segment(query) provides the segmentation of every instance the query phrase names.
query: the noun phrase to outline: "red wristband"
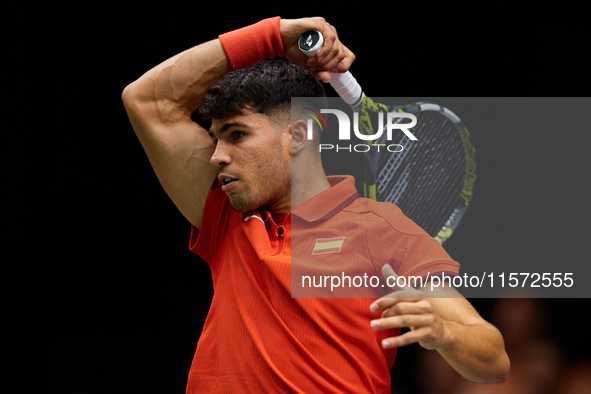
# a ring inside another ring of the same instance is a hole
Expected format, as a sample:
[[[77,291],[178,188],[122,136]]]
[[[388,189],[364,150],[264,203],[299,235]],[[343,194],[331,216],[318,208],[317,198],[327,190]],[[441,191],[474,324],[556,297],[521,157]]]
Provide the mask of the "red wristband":
[[[281,18],[279,17],[265,19],[252,25],[220,35],[219,38],[230,63],[232,70],[243,68],[251,65],[267,58],[271,58],[284,55],[284,49],[279,27]]]

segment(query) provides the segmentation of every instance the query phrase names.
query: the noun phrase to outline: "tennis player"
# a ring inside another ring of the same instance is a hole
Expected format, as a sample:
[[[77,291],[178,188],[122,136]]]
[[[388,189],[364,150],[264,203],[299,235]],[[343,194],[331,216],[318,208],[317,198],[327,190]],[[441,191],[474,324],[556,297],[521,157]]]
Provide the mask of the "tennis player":
[[[215,293],[189,373],[186,393],[248,392],[288,392],[391,393],[390,373],[398,347],[414,343],[440,353],[462,376],[479,383],[504,383],[510,366],[501,334],[451,287],[380,289],[368,289],[367,298],[291,298],[292,261],[305,261],[311,270],[320,265],[389,277],[434,274],[458,275],[459,267],[437,243],[392,205],[359,198],[352,177],[326,177],[317,148],[318,139],[308,140],[304,120],[291,120],[290,97],[324,97],[322,82],[330,80],[330,73],[348,71],[356,56],[340,42],[335,28],[322,18],[282,19],[277,16],[226,34],[178,54],[147,72],[123,91],[123,99],[130,121],[164,189],[192,226],[189,247],[210,265]],[[298,49],[297,40],[307,30],[318,30],[325,36],[324,48],[310,60]],[[212,120],[208,131],[190,118],[197,108],[201,118]],[[297,229],[304,242],[292,243],[291,236]]]

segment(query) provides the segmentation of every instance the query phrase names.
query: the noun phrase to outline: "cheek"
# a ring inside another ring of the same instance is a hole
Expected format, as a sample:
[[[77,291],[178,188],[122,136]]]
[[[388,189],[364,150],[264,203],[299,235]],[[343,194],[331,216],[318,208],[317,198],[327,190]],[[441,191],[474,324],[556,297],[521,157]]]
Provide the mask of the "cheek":
[[[283,155],[289,162],[291,159],[291,134],[287,134],[289,135],[284,135],[282,143],[283,149]]]
[[[259,168],[257,174],[259,174],[258,178],[260,183],[265,185],[262,192],[268,191],[274,193],[285,188],[285,184],[287,183],[291,184],[291,168],[290,163],[291,157],[290,152],[290,148],[283,147],[268,151]]]

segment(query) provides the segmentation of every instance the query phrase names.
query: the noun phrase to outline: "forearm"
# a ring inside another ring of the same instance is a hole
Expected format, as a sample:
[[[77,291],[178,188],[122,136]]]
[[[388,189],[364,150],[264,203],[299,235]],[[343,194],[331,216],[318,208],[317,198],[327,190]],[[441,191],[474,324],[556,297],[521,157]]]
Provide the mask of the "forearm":
[[[450,365],[459,373],[466,378],[479,383],[500,384],[506,380],[510,366],[509,360],[504,348],[504,341],[499,331],[492,325],[486,322],[471,324],[463,324],[451,321],[444,321],[444,344],[436,349]]]
[[[180,117],[188,118],[212,84],[230,70],[230,65],[219,39],[215,39],[182,52],[158,65],[147,72],[125,89],[123,96],[126,106],[148,106],[148,112],[143,111],[142,116],[153,116],[163,123],[178,121]]]
[[[383,311],[381,318],[370,322],[372,327],[379,330],[406,327],[411,328],[407,333],[382,340],[382,345],[386,348],[405,346],[416,342],[426,349],[437,350],[454,369],[467,379],[480,383],[499,384],[504,382],[508,376],[510,365],[504,346],[502,335],[494,326],[483,319],[468,301],[464,298],[452,286],[425,286],[419,289],[409,288],[395,288],[393,292],[371,304],[370,309],[374,312]],[[390,265],[385,263],[382,271],[385,278],[398,277]]]
[[[143,102],[160,102],[161,117],[166,121],[175,120],[168,117],[180,111],[180,115],[187,115],[197,106],[209,87],[226,73],[234,69],[245,67],[267,58],[284,55],[292,62],[305,66],[307,57],[301,53],[296,42],[306,30],[319,30],[325,35],[325,45],[314,60],[313,66],[309,67],[312,74],[320,78],[329,71],[345,72],[355,59],[354,54],[339,41],[335,28],[327,24],[323,18],[305,18],[294,20],[286,20],[277,17],[265,19],[252,25],[221,35],[216,39],[185,51],[167,60],[149,71],[124,90],[124,101]],[[133,100],[125,100],[126,96]]]

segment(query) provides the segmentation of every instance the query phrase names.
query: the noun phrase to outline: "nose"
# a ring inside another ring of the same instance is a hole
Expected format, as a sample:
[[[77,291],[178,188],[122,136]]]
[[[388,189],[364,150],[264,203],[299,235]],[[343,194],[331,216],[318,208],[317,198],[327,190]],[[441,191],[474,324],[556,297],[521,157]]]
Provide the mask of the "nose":
[[[220,167],[223,165],[227,165],[231,163],[231,159],[228,148],[223,140],[218,140],[213,154],[210,160],[210,164],[215,167]]]

